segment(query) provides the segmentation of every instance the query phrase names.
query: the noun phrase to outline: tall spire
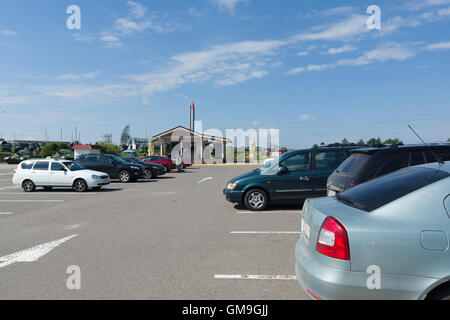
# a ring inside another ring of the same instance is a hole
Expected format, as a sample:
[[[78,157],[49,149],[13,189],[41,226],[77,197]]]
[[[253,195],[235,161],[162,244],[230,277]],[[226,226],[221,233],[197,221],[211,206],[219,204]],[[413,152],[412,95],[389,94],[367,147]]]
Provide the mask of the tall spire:
[[[190,129],[191,131],[195,131],[195,104],[193,100],[191,107],[190,108]]]

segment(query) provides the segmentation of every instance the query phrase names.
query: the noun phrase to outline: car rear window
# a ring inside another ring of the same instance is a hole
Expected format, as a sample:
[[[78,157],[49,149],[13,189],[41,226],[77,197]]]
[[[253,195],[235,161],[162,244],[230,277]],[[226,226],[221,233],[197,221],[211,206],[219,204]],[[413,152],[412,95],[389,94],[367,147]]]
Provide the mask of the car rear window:
[[[337,173],[344,175],[351,176],[355,176],[359,171],[367,162],[371,157],[370,155],[364,154],[353,154],[346,160],[337,168]]]
[[[352,206],[365,211],[370,212],[379,208],[406,195],[445,178],[450,177],[450,173],[435,169],[419,167],[412,167],[389,174],[343,192],[337,196],[338,200]]]
[[[34,162],[24,162],[23,164],[22,162],[21,168],[24,170],[31,170],[33,166]]]

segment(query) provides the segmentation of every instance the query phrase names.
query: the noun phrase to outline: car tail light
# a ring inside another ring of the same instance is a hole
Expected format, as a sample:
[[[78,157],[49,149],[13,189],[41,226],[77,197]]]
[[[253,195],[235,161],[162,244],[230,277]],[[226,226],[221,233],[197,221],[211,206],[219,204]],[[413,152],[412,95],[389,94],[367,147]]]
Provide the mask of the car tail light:
[[[14,168],[13,174],[15,175],[17,171],[19,166],[17,166],[15,170]]]
[[[316,248],[317,252],[329,257],[342,260],[350,260],[350,254],[348,238],[347,232],[345,228],[339,221],[332,217],[327,217],[324,222],[320,230]]]

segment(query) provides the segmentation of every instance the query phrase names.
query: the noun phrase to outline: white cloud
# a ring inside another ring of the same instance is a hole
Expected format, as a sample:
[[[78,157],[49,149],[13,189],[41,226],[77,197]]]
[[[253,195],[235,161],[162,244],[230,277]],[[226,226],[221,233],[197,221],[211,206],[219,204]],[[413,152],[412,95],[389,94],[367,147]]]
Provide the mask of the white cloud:
[[[440,50],[450,49],[450,42],[443,42],[439,43],[431,44],[425,47],[425,50],[431,51]]]
[[[363,66],[376,62],[385,62],[389,60],[403,61],[415,56],[415,51],[406,45],[395,43],[389,43],[373,50],[368,51],[356,58],[348,59],[342,59],[332,64],[310,65],[293,69],[285,73],[288,75],[294,75],[305,72],[321,71],[338,67]]]
[[[81,74],[67,74],[59,76],[56,77],[57,80],[71,80],[90,79],[95,79],[101,72],[102,71],[98,70],[97,71],[89,73]]]
[[[0,36],[9,37],[15,37],[19,36],[19,34],[13,31],[9,30],[0,30]]]
[[[258,79],[266,76],[269,73],[264,69],[268,66],[266,60],[269,57],[274,55],[276,51],[283,43],[279,41],[246,41],[222,45],[218,45],[202,51],[188,52],[172,57],[170,66],[155,72],[145,74],[131,75],[126,76],[126,78],[142,85],[142,90],[147,93],[170,90],[182,84],[190,82],[199,83],[210,82],[219,86],[228,86],[237,84],[252,79]]]
[[[234,13],[235,7],[240,3],[247,3],[248,0],[211,0],[214,2],[222,9],[224,9],[231,13]]]
[[[338,48],[331,48],[325,53],[333,55],[338,54],[344,53],[347,52],[354,51],[357,49],[354,47],[349,45],[345,45],[345,46]]]
[[[194,7],[190,7],[187,11],[187,14],[192,17],[198,18],[203,16],[204,14],[205,13],[201,11]]]
[[[428,7],[433,7],[445,5],[450,3],[450,0],[413,0],[415,1],[411,1],[407,2],[407,7],[410,9],[415,10],[419,10]]]
[[[300,51],[302,52],[298,52],[297,55],[298,56],[305,56],[309,55],[309,52],[305,51]]]
[[[75,41],[79,42],[90,43],[96,39],[96,36],[92,34],[89,34],[77,33],[72,36]]]
[[[445,8],[438,11],[438,15],[441,16],[446,16],[450,15],[450,7],[446,8]]]
[[[131,1],[128,1],[128,5],[131,6],[130,11],[131,13],[136,19],[140,19],[144,17],[146,13],[147,9],[147,8],[142,5],[142,4]]]
[[[303,121],[315,121],[316,119],[315,117],[309,114],[303,114],[305,115],[301,115],[300,118]]]
[[[316,28],[314,29],[320,29],[320,31],[314,31],[306,33],[302,33],[294,36],[289,39],[295,42],[297,41],[316,40],[341,40],[350,38],[359,35],[363,34],[369,31],[367,27],[367,16],[363,15],[357,15],[353,14],[347,19],[337,23],[329,25]]]

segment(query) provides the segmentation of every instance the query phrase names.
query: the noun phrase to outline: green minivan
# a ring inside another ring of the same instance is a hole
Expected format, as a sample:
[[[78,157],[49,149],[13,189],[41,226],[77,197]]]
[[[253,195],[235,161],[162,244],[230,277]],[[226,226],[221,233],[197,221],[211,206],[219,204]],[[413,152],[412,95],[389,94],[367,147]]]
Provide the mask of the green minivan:
[[[339,147],[323,147],[294,151],[284,154],[278,158],[268,163],[261,168],[232,179],[223,192],[227,200],[233,203],[237,203],[244,204],[249,210],[256,211],[264,211],[270,203],[289,203],[298,202],[307,198],[327,196],[327,179],[341,163],[349,157],[349,151],[355,149],[361,148],[361,146],[341,146]]]

